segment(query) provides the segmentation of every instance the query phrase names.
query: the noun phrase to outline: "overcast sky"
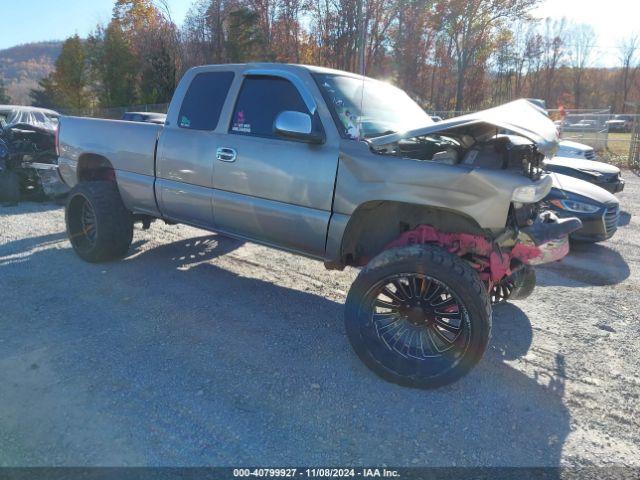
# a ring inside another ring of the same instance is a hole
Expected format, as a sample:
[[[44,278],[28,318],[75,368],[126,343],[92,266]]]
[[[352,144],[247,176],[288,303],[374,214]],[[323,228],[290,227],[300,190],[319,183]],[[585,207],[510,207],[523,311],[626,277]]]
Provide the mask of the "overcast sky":
[[[27,42],[64,39],[76,33],[84,37],[100,22],[107,22],[110,17],[114,0],[2,0],[2,3],[11,3],[11,7],[2,9],[0,16],[0,49]],[[617,61],[616,47],[621,37],[640,30],[640,8],[638,0],[545,0],[542,5],[534,11],[534,15],[541,17],[565,17],[577,23],[587,23],[593,26],[597,34],[598,52],[598,63],[602,65],[615,65]],[[168,0],[175,21],[180,25],[193,0]]]

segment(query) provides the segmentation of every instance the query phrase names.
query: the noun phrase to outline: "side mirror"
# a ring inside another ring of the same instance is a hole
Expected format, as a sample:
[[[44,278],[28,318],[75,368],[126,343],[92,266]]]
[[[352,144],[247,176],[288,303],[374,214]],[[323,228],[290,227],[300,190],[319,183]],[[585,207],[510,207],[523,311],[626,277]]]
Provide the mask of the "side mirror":
[[[314,144],[320,144],[324,142],[324,137],[321,132],[314,131],[311,116],[305,113],[294,111],[282,111],[276,118],[274,125],[275,132],[278,136],[297,141]]]

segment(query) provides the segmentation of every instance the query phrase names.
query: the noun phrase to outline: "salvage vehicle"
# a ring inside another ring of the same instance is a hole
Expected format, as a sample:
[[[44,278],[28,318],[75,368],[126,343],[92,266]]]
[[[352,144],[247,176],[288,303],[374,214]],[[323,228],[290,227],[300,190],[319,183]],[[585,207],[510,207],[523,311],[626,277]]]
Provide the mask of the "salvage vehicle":
[[[21,196],[33,199],[40,199],[64,195],[68,190],[58,175],[57,164],[57,155],[55,147],[55,137],[57,130],[56,120],[59,116],[55,111],[32,107],[0,105],[0,201],[10,204],[17,203]]]
[[[588,145],[568,140],[560,140],[556,155],[565,158],[574,158],[590,160],[596,160],[596,153],[594,148]]]
[[[166,119],[166,114],[154,112],[125,112],[121,119],[127,121],[144,122],[149,123],[160,124],[164,124]]]
[[[603,162],[573,158],[568,158],[556,156],[550,159],[545,159],[544,164],[545,170],[577,178],[591,183],[606,190],[611,193],[617,193],[623,191],[625,183],[621,176],[621,170],[617,167]]]
[[[620,214],[620,208],[618,199],[608,191],[590,182],[566,175],[553,173],[553,188],[544,200],[544,207],[554,211],[560,218],[567,217],[576,217],[580,219],[583,227],[572,233],[569,238],[576,241],[592,243],[604,241],[610,239],[617,231]]]
[[[525,296],[535,285],[533,266],[559,260],[569,252],[568,235],[580,227],[578,218],[559,218],[552,212],[542,210],[540,202],[552,189],[552,179],[541,169],[544,156],[553,154],[558,137],[554,125],[539,109],[523,99],[485,111],[436,123],[403,91],[383,82],[344,72],[316,67],[276,64],[198,66],[185,73],[172,99],[165,126],[96,119],[62,117],[59,134],[60,174],[71,188],[65,214],[68,235],[75,252],[87,262],[102,262],[123,257],[131,246],[134,221],[147,228],[154,219],[183,223],[322,260],[327,268],[361,267],[346,299],[345,324],[349,341],[362,361],[381,377],[405,386],[432,388],[448,384],[464,376],[483,356],[490,338],[492,310],[491,297],[504,279],[517,283],[516,293]],[[496,131],[504,129],[531,140],[526,145],[495,138]]]
[[[633,132],[635,121],[635,115],[627,115],[619,114],[614,116],[609,120],[604,123],[608,128],[609,132],[624,133],[628,133]]]

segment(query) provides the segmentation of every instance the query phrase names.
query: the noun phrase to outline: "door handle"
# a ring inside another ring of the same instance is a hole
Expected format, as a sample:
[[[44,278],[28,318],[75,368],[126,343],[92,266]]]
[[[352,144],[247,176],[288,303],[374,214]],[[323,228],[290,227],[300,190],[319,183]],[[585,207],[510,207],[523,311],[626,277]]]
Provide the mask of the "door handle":
[[[234,162],[237,157],[237,153],[235,149],[227,147],[219,147],[216,151],[216,156],[217,160],[225,162]]]

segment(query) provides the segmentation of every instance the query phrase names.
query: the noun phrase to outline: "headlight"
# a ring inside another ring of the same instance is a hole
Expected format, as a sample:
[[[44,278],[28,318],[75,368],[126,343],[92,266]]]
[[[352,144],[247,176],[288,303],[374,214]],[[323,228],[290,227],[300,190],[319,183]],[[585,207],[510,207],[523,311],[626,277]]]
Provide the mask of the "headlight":
[[[518,187],[514,189],[512,196],[512,201],[519,203],[535,203],[541,200],[548,195],[552,187],[552,181],[550,176],[546,176],[537,183]]]
[[[553,199],[550,203],[562,210],[579,213],[594,213],[601,209],[595,205],[578,201],[566,199]]]

